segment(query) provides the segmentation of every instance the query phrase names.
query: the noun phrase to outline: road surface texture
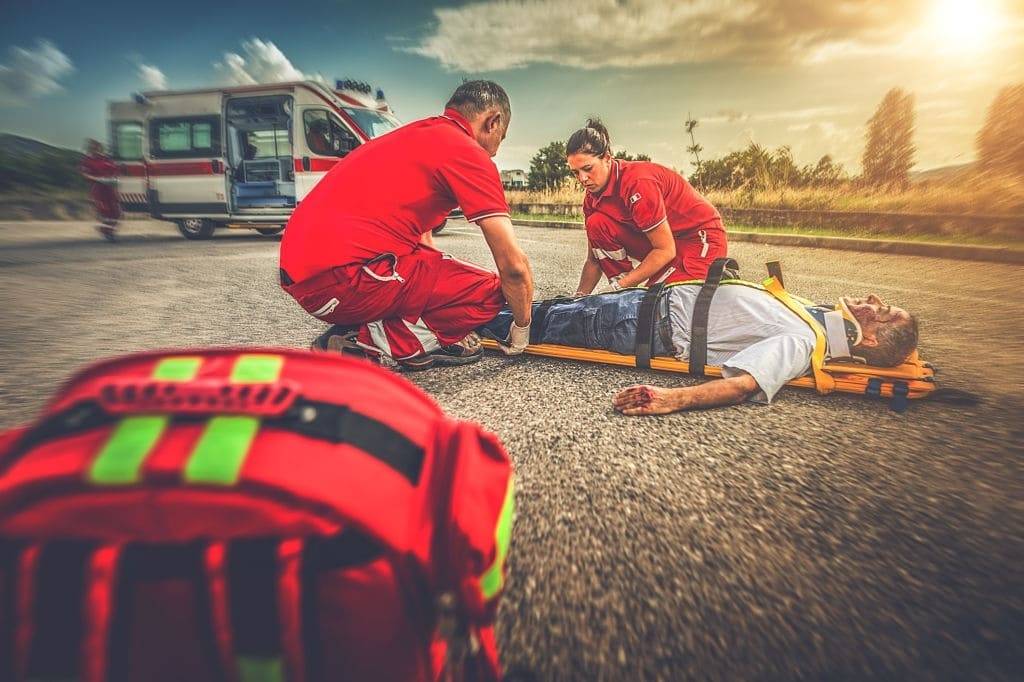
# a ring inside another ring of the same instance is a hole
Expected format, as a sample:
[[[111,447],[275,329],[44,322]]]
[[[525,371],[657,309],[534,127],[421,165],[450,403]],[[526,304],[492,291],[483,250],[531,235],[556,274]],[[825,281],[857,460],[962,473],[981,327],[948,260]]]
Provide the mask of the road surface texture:
[[[489,357],[474,365],[410,375],[453,416],[479,421],[501,437],[517,465],[518,511],[499,632],[506,668],[520,679],[1011,679],[1024,669],[1024,482],[1021,444],[1024,439],[1024,270],[1017,266],[738,243],[732,250],[747,278],[761,279],[764,261],[781,256],[789,289],[817,301],[873,291],[920,315],[923,356],[941,368],[940,383],[980,393],[985,403],[973,409],[918,401],[903,415],[867,398],[785,389],[771,406],[747,405],[663,417],[629,418],[614,414],[609,400],[617,389],[638,381],[668,386],[693,382],[687,377],[536,358]],[[121,244],[104,244],[86,223],[0,223],[0,427],[30,419],[63,378],[84,363],[113,354],[161,347],[238,344],[304,346],[322,329],[277,287],[277,240],[250,233],[222,233],[209,242],[186,242],[169,223],[127,222]],[[573,292],[584,253],[583,231],[518,227],[520,241],[532,260],[540,298]],[[440,249],[494,267],[476,226],[454,221],[437,239]]]

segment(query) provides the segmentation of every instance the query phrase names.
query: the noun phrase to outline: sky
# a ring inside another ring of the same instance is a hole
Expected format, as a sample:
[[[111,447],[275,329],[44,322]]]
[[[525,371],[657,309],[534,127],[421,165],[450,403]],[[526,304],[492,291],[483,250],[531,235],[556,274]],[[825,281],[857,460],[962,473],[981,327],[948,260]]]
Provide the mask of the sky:
[[[382,88],[400,120],[409,121],[439,113],[450,92],[465,78],[489,78],[505,86],[512,100],[511,130],[495,161],[500,169],[527,168],[535,151],[552,140],[564,140],[592,114],[602,118],[610,130],[613,148],[641,153],[688,173],[693,167],[683,126],[688,115],[699,121],[695,134],[708,159],[756,142],[771,149],[788,144],[800,164],[813,163],[827,153],[853,173],[858,170],[866,123],[887,90],[898,86],[916,95],[918,170],[972,161],[975,139],[989,105],[1000,88],[1024,80],[1024,0],[485,0],[467,3],[316,0],[227,2],[183,0],[167,3],[42,0],[0,0],[0,130],[67,147],[80,147],[85,137],[104,138],[106,101],[126,98],[135,91],[303,78],[354,78]]]

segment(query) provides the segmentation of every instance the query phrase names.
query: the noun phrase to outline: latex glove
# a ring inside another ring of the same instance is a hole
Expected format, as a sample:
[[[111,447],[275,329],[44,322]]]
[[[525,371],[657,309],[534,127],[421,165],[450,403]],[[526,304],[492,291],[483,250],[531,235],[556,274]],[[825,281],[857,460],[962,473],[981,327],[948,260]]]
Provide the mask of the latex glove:
[[[499,348],[506,356],[518,355],[524,352],[529,343],[530,333],[530,324],[520,327],[513,321],[511,325],[508,338],[503,342],[499,344]]]
[[[600,290],[598,293],[611,293],[609,292],[619,291],[623,288],[620,283],[620,279],[624,277],[624,273],[614,277],[610,279],[608,285]]]

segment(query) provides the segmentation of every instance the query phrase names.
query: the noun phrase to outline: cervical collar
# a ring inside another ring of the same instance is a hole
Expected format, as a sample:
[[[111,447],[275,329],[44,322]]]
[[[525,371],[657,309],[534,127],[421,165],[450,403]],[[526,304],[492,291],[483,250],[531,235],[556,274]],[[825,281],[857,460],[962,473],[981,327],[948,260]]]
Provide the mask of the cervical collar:
[[[834,309],[830,309],[826,306],[808,306],[807,310],[825,330],[829,354],[833,358],[846,358],[853,357],[851,348],[859,343],[862,338],[862,332],[859,324],[848,308],[840,302]]]
[[[843,318],[855,328],[855,338],[851,339],[850,343],[855,346],[861,343],[863,336],[861,325],[857,319],[850,310],[841,297],[834,309],[841,313]]]

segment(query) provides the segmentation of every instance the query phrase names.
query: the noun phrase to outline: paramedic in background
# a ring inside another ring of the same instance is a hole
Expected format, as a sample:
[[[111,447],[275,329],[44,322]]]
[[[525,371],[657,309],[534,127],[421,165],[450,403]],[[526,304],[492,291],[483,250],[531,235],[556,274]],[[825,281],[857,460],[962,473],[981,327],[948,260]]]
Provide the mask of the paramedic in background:
[[[529,262],[516,241],[498,172],[492,160],[505,136],[510,118],[510,102],[504,90],[492,81],[466,81],[454,91],[442,115],[416,121],[361,145],[336,164],[298,206],[288,224],[280,248],[281,285],[312,316],[335,325],[313,343],[318,348],[336,348],[334,340],[358,330],[354,344],[386,365],[396,362],[407,369],[425,369],[435,365],[465,364],[480,359],[482,351],[472,330],[495,316],[507,300],[515,320],[503,349],[508,354],[520,354],[528,344],[533,286]],[[440,252],[424,237],[457,206],[480,228],[496,263],[498,275]]]
[[[317,119],[311,125],[307,137],[307,141],[311,152],[320,155],[331,155],[335,152],[332,148],[329,138],[328,122],[324,119]]]
[[[573,174],[586,190],[583,206],[588,244],[588,249],[576,295],[586,295],[592,292],[604,273],[613,289],[704,278],[711,263],[716,259],[727,255],[727,240],[720,213],[675,170],[652,162],[618,160],[613,157],[607,128],[597,119],[589,119],[586,126],[574,132],[567,142],[567,161]]]
[[[89,194],[100,222],[96,229],[109,241],[115,241],[117,224],[121,216],[120,206],[116,183],[118,172],[117,166],[110,157],[105,154],[101,143],[94,139],[87,139],[85,145],[86,153],[81,162],[81,172],[90,185]]]

